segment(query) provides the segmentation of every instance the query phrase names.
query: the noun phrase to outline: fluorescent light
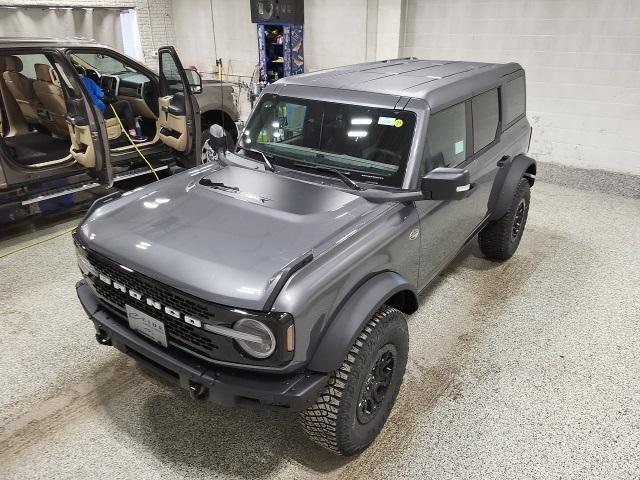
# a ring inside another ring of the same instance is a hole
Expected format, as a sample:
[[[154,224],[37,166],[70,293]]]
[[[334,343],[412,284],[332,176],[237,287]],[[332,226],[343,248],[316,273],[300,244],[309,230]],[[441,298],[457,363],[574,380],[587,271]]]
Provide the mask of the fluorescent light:
[[[143,241],[141,241],[135,245],[137,249],[145,250],[149,248],[152,245],[148,243]]]
[[[362,117],[358,117],[360,118],[352,118],[351,120],[351,124],[354,125],[370,125],[372,122],[372,118]]]
[[[356,137],[360,138],[361,137],[366,137],[368,133],[367,131],[355,130],[350,130],[352,131],[348,131],[347,134],[350,137]]]

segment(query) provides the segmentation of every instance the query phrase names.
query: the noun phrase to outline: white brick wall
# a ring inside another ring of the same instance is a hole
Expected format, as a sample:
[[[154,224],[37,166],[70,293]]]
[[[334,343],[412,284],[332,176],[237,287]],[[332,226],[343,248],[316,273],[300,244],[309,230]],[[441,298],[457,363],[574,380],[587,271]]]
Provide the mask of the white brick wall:
[[[640,0],[407,0],[405,33],[401,47],[402,54],[425,58],[474,60],[499,62],[516,61],[523,65],[527,73],[528,116],[534,128],[530,154],[540,160],[575,166],[640,174]]]
[[[136,9],[140,32],[143,53],[145,58],[145,63],[151,68],[157,70],[157,59],[152,56],[152,52],[162,45],[175,45],[176,39],[173,25],[171,0],[130,0],[126,1],[116,0],[3,0],[2,5],[45,5],[74,7],[72,6],[95,7],[132,7]]]

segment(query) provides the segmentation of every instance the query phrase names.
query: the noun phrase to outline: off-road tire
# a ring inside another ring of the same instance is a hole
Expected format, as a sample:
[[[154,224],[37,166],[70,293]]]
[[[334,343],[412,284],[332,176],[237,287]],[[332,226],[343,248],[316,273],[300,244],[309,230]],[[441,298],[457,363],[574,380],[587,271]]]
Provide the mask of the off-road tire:
[[[403,314],[395,308],[383,305],[369,320],[353,344],[341,366],[331,374],[328,385],[319,397],[315,404],[300,414],[300,419],[303,429],[312,441],[337,454],[348,456],[361,452],[375,439],[382,429],[395,402],[404,375],[408,354],[408,332],[406,320]],[[372,369],[381,362],[390,351],[395,354],[390,380],[381,401],[372,413],[363,413],[361,405],[367,403],[362,401],[366,385],[371,385],[371,380],[374,376]],[[363,424],[359,416],[367,416],[368,420]]]
[[[478,238],[480,249],[485,256],[489,259],[497,261],[504,261],[510,258],[514,254],[517,249],[523,234],[525,228],[528,215],[530,200],[530,189],[529,182],[523,177],[517,187],[507,212],[499,219],[488,223],[479,234]],[[519,223],[516,233],[516,223]]]

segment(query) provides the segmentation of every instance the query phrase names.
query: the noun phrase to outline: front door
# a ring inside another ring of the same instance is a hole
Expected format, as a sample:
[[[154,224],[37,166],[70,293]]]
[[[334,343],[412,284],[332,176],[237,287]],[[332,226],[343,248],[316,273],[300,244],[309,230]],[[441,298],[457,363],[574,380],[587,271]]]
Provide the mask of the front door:
[[[67,59],[59,52],[55,50],[47,51],[55,60],[53,66],[57,79],[56,83],[63,95],[66,112],[64,116],[70,136],[70,155],[77,163],[86,168],[103,186],[111,187],[113,182],[107,135],[102,115],[97,112],[80,79]]]
[[[158,49],[159,63],[160,89],[158,127],[160,140],[166,145],[175,151],[181,164],[186,167],[191,167],[201,163],[200,137],[200,114],[198,104],[181,63],[174,48],[169,46]]]
[[[448,201],[422,200],[415,203],[420,219],[421,252],[419,285],[422,289],[446,265],[465,243],[482,220],[477,204],[477,188],[472,188],[464,199]],[[479,172],[472,156],[470,120],[470,102],[466,101],[455,105],[430,115],[427,128],[427,139],[421,172],[422,176],[434,168],[443,167],[465,168],[469,170],[472,185],[477,182]]]

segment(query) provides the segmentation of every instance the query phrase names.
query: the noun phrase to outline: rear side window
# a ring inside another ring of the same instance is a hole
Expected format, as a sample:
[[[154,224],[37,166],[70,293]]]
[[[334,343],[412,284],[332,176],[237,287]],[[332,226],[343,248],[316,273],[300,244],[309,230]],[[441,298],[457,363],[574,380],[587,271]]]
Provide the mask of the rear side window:
[[[474,153],[480,151],[495,140],[499,118],[499,110],[498,93],[497,88],[476,96],[472,98],[473,138]]]
[[[505,115],[504,116],[504,126],[507,127],[514,121],[525,114],[525,81],[523,75],[506,83],[502,89]]]
[[[431,115],[428,124],[426,151],[423,170],[425,173],[435,168],[442,167],[453,167],[463,162],[466,158],[466,125],[465,104],[461,103]]]
[[[22,69],[18,72],[30,79],[35,80],[36,78],[35,65],[40,64],[50,65],[50,63],[46,57],[42,54],[27,54],[23,55],[16,55],[15,57],[19,58],[22,64]]]

